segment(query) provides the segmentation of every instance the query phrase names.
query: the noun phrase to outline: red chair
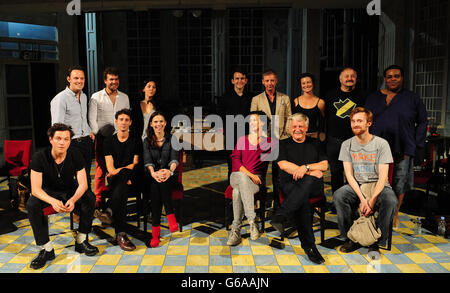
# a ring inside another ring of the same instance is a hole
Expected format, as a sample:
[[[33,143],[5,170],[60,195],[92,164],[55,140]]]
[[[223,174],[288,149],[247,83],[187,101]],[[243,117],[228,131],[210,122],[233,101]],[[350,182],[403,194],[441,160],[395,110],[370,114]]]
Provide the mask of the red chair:
[[[53,214],[57,214],[57,213],[53,208],[51,205],[44,208],[43,209],[44,216],[48,216]],[[70,229],[73,230],[74,230],[73,217],[73,212],[71,212],[70,215]]]
[[[318,214],[320,218],[320,226],[321,238],[321,242],[325,242],[325,214],[327,210],[326,209],[326,198],[324,194],[323,189],[322,191],[318,196],[309,198],[309,201],[314,212]],[[280,190],[279,192],[280,204],[282,204],[285,198],[285,197],[284,193]],[[281,234],[281,241],[284,241],[285,232]],[[285,231],[285,227],[284,226],[283,231]]]
[[[183,154],[184,154],[183,150],[179,150],[179,163],[176,169],[178,176],[177,181],[172,191],[171,198],[175,205],[175,214],[177,221],[179,225],[179,230],[181,233],[183,228],[182,219],[182,204],[184,192],[184,187],[182,183],[183,160]],[[149,210],[144,211],[143,221],[144,225],[144,231],[147,232],[147,225]]]
[[[0,183],[7,180],[9,188],[10,194],[10,199],[12,203],[17,199],[17,204],[19,199],[13,198],[13,193],[11,181],[11,177],[17,177],[22,176],[28,173],[30,163],[31,147],[31,140],[5,140],[4,145],[5,162],[5,166],[0,170],[0,176],[7,178],[2,180],[1,179]]]
[[[260,216],[261,224],[261,228],[260,230],[263,234],[265,230],[265,209],[266,201],[267,189],[268,188],[264,187],[261,190],[254,195],[255,200],[255,204],[258,200],[259,202],[259,208],[257,211],[259,218]],[[226,226],[226,230],[230,230],[228,218],[229,218],[228,211],[232,209],[232,195],[233,189],[230,184],[226,189],[225,194],[225,209],[224,222],[223,224],[225,228]]]

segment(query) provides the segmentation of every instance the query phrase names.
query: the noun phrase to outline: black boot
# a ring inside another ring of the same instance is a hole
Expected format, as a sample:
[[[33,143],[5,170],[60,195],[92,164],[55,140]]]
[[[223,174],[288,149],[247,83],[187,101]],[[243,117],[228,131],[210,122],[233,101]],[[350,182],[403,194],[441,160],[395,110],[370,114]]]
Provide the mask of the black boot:
[[[50,251],[49,252],[44,249],[42,249],[39,253],[37,257],[33,259],[30,265],[31,268],[36,270],[41,268],[44,267],[47,261],[55,259],[55,256],[54,249],[53,249]]]

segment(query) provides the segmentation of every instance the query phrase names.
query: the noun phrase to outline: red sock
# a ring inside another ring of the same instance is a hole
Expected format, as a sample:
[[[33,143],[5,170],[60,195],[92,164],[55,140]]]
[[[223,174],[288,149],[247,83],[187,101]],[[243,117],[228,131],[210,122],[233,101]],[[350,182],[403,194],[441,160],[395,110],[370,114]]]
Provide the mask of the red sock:
[[[160,242],[159,238],[160,234],[160,226],[152,226],[152,238],[150,244],[152,248],[154,248],[158,246]]]
[[[178,231],[179,229],[176,219],[174,214],[168,214],[167,217],[169,224],[169,228],[172,233]]]

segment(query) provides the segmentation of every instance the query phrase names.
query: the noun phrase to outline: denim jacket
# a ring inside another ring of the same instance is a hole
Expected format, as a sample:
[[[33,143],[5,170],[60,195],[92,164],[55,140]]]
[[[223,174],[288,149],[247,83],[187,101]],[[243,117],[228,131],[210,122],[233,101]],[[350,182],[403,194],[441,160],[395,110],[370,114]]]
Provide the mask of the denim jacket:
[[[171,140],[172,136],[167,134],[166,134],[164,143],[161,148],[154,147],[150,147],[148,143],[147,139],[144,139],[143,144],[143,148],[144,166],[147,171],[149,166],[153,166],[154,170],[157,171],[161,169],[169,169],[171,164],[175,162],[178,167],[179,163],[179,151],[173,149],[171,145]]]

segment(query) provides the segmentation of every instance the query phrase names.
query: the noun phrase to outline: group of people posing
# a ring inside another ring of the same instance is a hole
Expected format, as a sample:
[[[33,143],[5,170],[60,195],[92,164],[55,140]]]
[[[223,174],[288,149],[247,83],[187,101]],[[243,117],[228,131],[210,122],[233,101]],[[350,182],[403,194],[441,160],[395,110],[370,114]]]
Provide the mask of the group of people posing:
[[[325,262],[316,247],[312,227],[313,212],[308,199],[323,191],[323,175],[330,165],[333,199],[337,212],[340,237],[344,242],[340,249],[343,253],[358,249],[358,244],[348,238],[347,233],[353,221],[355,210],[359,207],[361,214],[368,216],[378,211],[377,224],[383,235],[368,250],[375,250],[386,242],[390,223],[398,221],[398,211],[405,192],[413,188],[413,163],[416,149],[424,146],[426,133],[427,113],[418,95],[403,88],[403,69],[394,65],[385,70],[385,88],[366,97],[357,87],[357,72],[352,68],[342,69],[339,78],[342,87],[329,92],[323,100],[314,94],[314,75],[302,74],[299,79],[303,95],[292,100],[286,95],[276,90],[277,76],[271,69],[262,74],[263,93],[255,96],[246,90],[247,78],[242,70],[236,68],[231,77],[232,88],[223,97],[219,107],[220,115],[242,115],[249,118],[249,126],[245,136],[229,138],[235,147],[228,155],[228,176],[232,189],[234,219],[227,243],[234,246],[241,242],[240,228],[245,215],[250,226],[250,238],[255,241],[261,235],[255,222],[254,195],[265,187],[268,164],[272,164],[275,209],[271,225],[281,232],[286,222],[290,221],[296,224],[301,245],[310,260],[319,264]],[[47,131],[51,147],[34,154],[31,166],[31,196],[27,203],[29,217],[36,243],[43,248],[30,265],[34,270],[45,266],[46,262],[55,258],[54,250],[48,235],[48,225],[42,209],[50,204],[56,212],[72,212],[76,207],[80,216],[75,250],[90,256],[98,254],[98,249],[87,241],[94,215],[103,222],[114,225],[117,243],[124,251],[134,250],[135,246],[126,235],[126,202],[131,189],[136,188],[150,195],[152,218],[152,237],[147,246],[154,247],[159,245],[161,215],[163,204],[168,219],[170,231],[175,233],[179,229],[171,201],[171,192],[178,177],[179,151],[171,145],[172,137],[166,127],[168,122],[155,97],[156,81],[144,81],[138,126],[133,118],[128,96],[119,91],[119,74],[115,68],[106,68],[103,77],[106,88],[93,94],[89,101],[83,91],[85,76],[82,68],[77,66],[69,69],[67,76],[68,86],[51,100],[52,127]],[[90,168],[94,146],[96,162],[94,192],[90,190]],[[370,200],[366,199],[360,188],[364,183],[375,183]],[[277,159],[269,159],[269,152],[278,147],[279,155]],[[105,190],[109,190],[110,198],[103,206],[102,196]],[[393,168],[392,188],[388,181],[389,165]],[[129,135],[132,125],[139,129],[139,135]],[[280,190],[286,199],[280,204],[278,197]],[[347,182],[344,186],[344,173]]]

